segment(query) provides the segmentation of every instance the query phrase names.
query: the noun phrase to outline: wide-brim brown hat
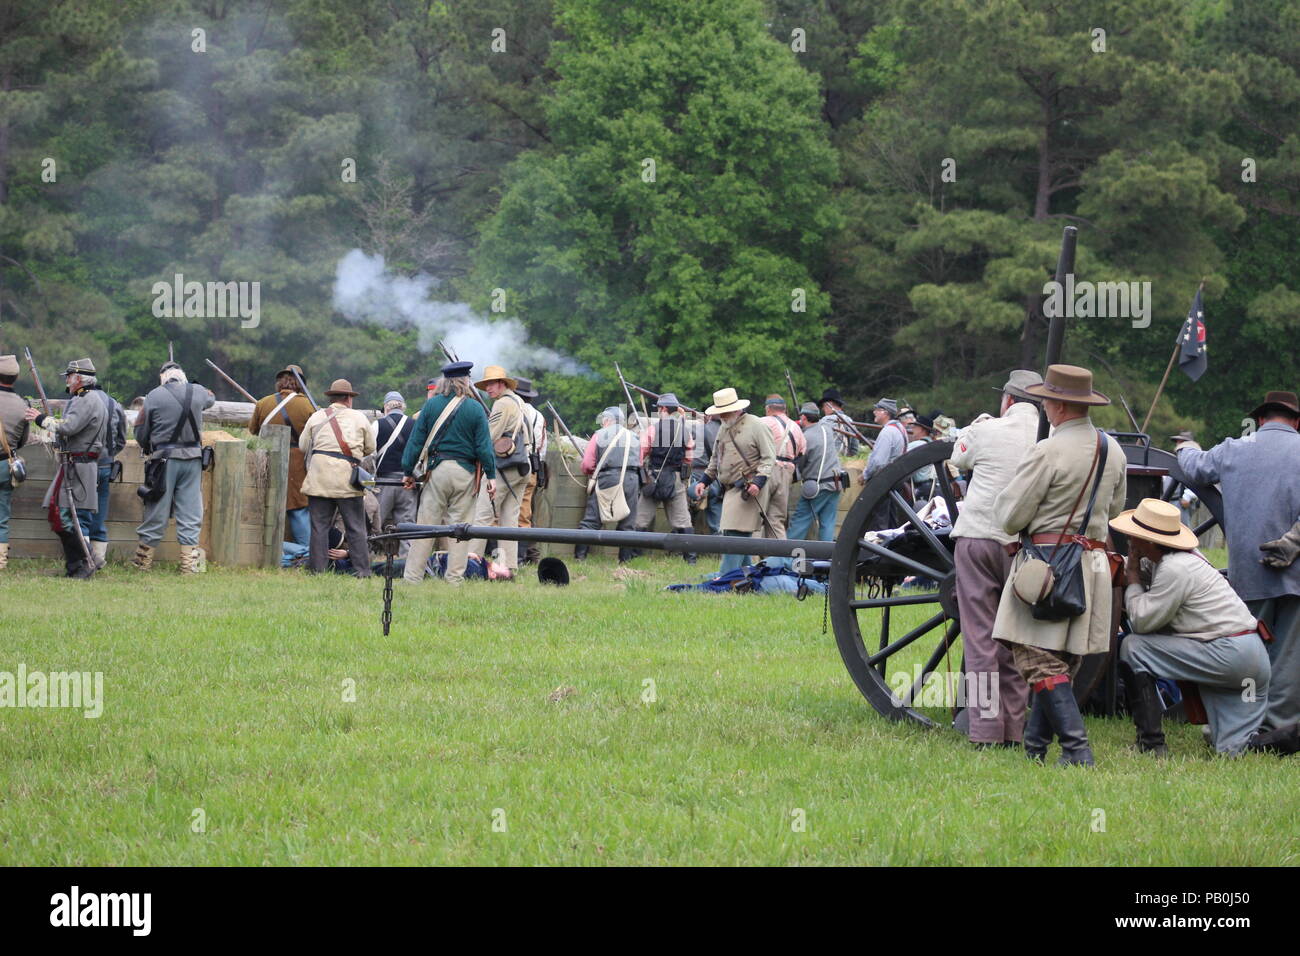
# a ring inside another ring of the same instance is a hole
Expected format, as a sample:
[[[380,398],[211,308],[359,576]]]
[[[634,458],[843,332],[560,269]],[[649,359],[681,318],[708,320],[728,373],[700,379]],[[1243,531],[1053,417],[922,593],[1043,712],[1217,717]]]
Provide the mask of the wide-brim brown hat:
[[[1126,510],[1109,522],[1110,528],[1117,532],[1180,550],[1189,550],[1197,547],[1199,542],[1195,533],[1180,521],[1180,510],[1171,503],[1153,498],[1143,498],[1135,509]]]
[[[1067,403],[1094,406],[1102,406],[1111,404],[1109,398],[1093,389],[1093,377],[1091,371],[1082,367],[1067,365],[1053,365],[1048,367],[1046,376],[1042,384],[1025,386],[1022,390],[1027,396],[1040,399],[1050,399]]]
[[[296,372],[298,376],[305,384],[307,377],[301,367],[295,364],[290,364],[278,371],[275,376],[277,379],[281,376],[286,375],[292,375]]]
[[[482,379],[474,384],[478,389],[484,389],[489,382],[496,381],[502,381],[506,383],[507,387],[514,391],[518,385],[517,380],[509,376],[503,367],[494,365],[488,365],[485,370]]]
[[[736,411],[742,411],[750,406],[750,399],[739,399],[735,388],[724,388],[714,392],[713,399],[714,404],[705,409],[707,415],[719,415]]]
[[[360,394],[353,389],[349,381],[345,379],[337,379],[323,392],[327,396],[347,396],[356,397]]]
[[[1250,418],[1258,418],[1266,412],[1271,411],[1285,411],[1294,416],[1300,416],[1300,401],[1298,401],[1296,393],[1283,391],[1269,391],[1266,396],[1264,401],[1248,414]]]

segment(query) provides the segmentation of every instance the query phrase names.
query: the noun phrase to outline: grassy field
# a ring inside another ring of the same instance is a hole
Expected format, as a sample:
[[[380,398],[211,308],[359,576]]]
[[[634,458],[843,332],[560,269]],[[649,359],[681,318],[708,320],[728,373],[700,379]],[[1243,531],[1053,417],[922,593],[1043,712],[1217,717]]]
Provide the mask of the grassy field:
[[[1132,726],[1121,720],[1088,719],[1099,765],[1094,771],[1031,766],[1018,751],[974,752],[956,733],[896,725],[877,716],[852,686],[830,635],[822,635],[820,599],[664,593],[661,585],[689,577],[681,562],[658,556],[634,563],[641,573],[617,580],[612,564],[592,561],[565,590],[543,589],[531,575],[510,585],[472,582],[454,593],[439,582],[398,591],[392,635],[383,638],[379,624],[381,582],[299,573],[213,571],[184,581],[168,567],[143,576],[116,564],[89,583],[64,582],[46,566],[14,561],[0,585],[6,636],[0,671],[103,671],[105,704],[98,720],[67,709],[0,709],[0,863],[7,864],[1089,864],[1294,864],[1300,857],[1299,762],[1254,756],[1231,762],[1209,754],[1194,727],[1169,726],[1173,759],[1160,764],[1130,751]]]

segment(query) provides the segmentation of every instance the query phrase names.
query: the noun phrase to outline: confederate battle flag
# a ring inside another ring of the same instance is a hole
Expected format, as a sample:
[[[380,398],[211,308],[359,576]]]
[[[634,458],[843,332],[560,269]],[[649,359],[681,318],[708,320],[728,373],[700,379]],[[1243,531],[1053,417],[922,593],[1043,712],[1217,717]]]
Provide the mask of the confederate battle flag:
[[[1194,381],[1198,380],[1207,369],[1206,344],[1206,328],[1203,320],[1202,291],[1199,287],[1184,323],[1180,331],[1178,341],[1180,348],[1178,363],[1180,368]]]

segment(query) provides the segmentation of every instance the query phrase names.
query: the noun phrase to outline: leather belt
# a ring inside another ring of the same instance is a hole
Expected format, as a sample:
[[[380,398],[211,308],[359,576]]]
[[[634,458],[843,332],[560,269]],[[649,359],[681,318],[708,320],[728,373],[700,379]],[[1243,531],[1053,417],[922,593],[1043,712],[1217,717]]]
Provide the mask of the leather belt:
[[[779,462],[790,463],[794,463],[796,459],[789,457],[781,456],[777,456],[776,460]]]
[[[96,452],[64,452],[69,461],[80,462],[96,461],[100,455]]]
[[[1057,533],[1038,533],[1030,536],[1031,544],[1040,545],[1057,546],[1074,542],[1082,544],[1085,550],[1107,550],[1105,542],[1087,538],[1079,535],[1069,535]],[[1021,542],[1017,541],[1005,545],[1007,555],[1014,557],[1021,549]]]

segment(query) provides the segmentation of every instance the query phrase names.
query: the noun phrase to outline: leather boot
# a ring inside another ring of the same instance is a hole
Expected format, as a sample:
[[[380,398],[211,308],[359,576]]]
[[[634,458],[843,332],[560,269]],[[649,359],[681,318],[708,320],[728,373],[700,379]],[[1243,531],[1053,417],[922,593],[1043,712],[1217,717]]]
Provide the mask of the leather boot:
[[[80,540],[76,534],[72,532],[63,531],[58,533],[63,547],[65,559],[65,577],[80,579],[88,579],[93,576],[94,570],[93,566],[87,562]]]
[[[108,545],[108,541],[90,541],[95,570],[100,570],[105,567],[107,558],[106,557]]]
[[[574,547],[573,556],[575,560],[582,561],[587,559],[589,552],[589,546],[585,544],[579,544]]]
[[[618,552],[618,563],[623,564],[640,556],[642,552],[638,549],[626,548],[620,548]]]
[[[1025,725],[1023,735],[1024,750],[1027,758],[1038,763],[1044,763],[1047,750],[1051,743],[1053,736],[1051,725],[1048,719],[1046,705],[1036,698]]]
[[[1072,683],[1067,678],[1055,683],[1043,682],[1036,686],[1037,693],[1034,708],[1044,707],[1047,722],[1055,733],[1062,747],[1062,754],[1058,761],[1059,766],[1079,765],[1093,766],[1095,762],[1087,738],[1086,727],[1074,696]]]
[[[132,565],[139,570],[144,571],[148,571],[152,567],[155,549],[154,547],[139,543],[135,554],[132,560]]]
[[[0,571],[7,567],[9,547],[9,542],[0,542]]]
[[[1294,723],[1281,728],[1265,732],[1257,733],[1246,745],[1247,750],[1257,752],[1270,752],[1282,755],[1292,755],[1300,751],[1300,723]]]
[[[689,552],[683,552],[682,556],[685,562],[689,565],[694,565],[697,561],[697,554]],[[692,533],[692,528],[673,528],[673,534],[687,534]]]
[[[1128,664],[1121,661],[1117,667],[1124,681],[1127,706],[1136,728],[1136,747],[1141,752],[1149,752],[1158,757],[1168,756],[1168,749],[1162,728],[1163,706],[1158,693],[1154,676],[1149,673],[1136,671]]]
[[[535,545],[529,545],[525,551],[520,563],[522,565],[535,565],[540,561],[541,557],[540,548]]]

